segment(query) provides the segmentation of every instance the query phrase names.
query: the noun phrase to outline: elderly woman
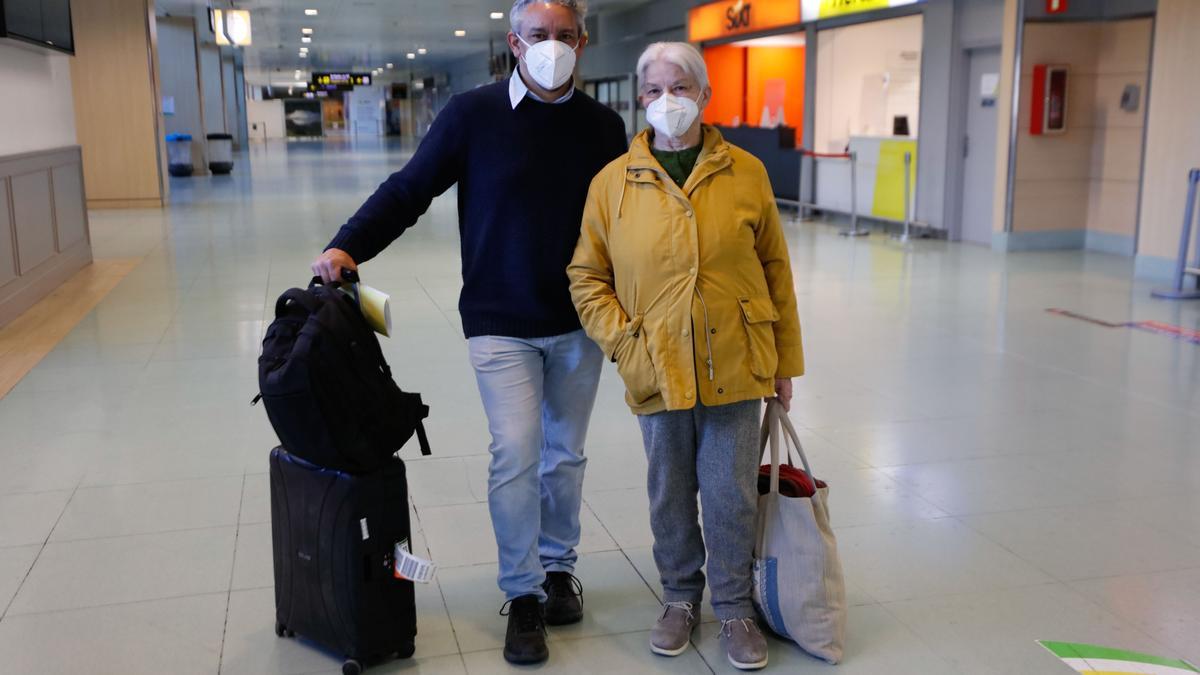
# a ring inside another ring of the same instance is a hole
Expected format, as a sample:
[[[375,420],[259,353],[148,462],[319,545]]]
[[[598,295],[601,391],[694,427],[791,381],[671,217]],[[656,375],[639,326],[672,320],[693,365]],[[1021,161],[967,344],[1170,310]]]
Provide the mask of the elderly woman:
[[[648,483],[655,558],[664,590],[664,609],[650,637],[652,652],[670,657],[683,653],[699,620],[706,559],[714,613],[722,621],[721,639],[731,664],[740,669],[759,669],[767,664],[767,644],[755,621],[752,586],[761,400],[775,395],[790,407],[791,379],[803,374],[801,335],[787,247],[769,179],[760,160],[725,142],[717,129],[701,124],[701,112],[712,98],[705,63],[695,48],[683,43],[658,43],[648,48],[639,61],[640,98],[652,127],[636,137],[628,153],[608,165],[592,182],[576,252],[568,269],[572,295],[585,329],[615,363],[627,389],[626,400],[639,419],[649,464]],[[703,535],[698,521],[697,492],[703,507]]]

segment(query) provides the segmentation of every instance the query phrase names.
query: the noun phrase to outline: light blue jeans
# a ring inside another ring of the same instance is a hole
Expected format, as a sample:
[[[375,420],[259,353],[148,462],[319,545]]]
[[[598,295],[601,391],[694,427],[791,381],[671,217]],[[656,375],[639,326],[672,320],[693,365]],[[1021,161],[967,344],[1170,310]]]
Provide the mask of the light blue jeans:
[[[532,594],[546,600],[542,587],[547,571],[574,571],[580,534],[579,516],[585,467],[584,442],[597,391],[603,360],[603,352],[582,330],[555,337],[530,339],[479,337],[469,339],[469,351],[492,437],[488,500],[499,556],[498,584],[508,599]]]

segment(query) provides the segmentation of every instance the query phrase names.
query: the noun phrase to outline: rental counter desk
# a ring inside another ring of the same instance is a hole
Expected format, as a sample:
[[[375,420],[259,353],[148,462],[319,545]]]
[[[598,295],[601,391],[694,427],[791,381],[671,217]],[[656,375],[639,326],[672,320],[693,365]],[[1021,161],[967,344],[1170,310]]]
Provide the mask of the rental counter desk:
[[[796,129],[789,127],[772,128],[716,126],[716,127],[728,142],[741,148],[754,155],[765,165],[777,198],[794,201],[798,199],[800,153],[796,150]]]

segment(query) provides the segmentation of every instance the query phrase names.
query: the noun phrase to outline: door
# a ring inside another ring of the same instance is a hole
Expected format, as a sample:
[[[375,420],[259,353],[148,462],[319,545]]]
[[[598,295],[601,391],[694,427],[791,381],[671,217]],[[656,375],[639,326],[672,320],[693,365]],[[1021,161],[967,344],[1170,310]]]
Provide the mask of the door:
[[[960,233],[962,241],[990,246],[992,239],[992,222],[995,193],[995,171],[998,115],[997,98],[1000,68],[1000,51],[997,47],[968,51],[970,67],[967,92],[966,133],[963,143],[964,159],[960,224]]]

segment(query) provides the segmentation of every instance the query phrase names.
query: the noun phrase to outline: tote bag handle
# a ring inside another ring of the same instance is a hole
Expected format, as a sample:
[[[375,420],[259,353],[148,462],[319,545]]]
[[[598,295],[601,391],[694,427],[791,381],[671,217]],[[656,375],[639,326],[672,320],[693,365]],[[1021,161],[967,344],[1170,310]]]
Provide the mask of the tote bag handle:
[[[788,454],[788,463],[794,466],[792,459],[792,449],[796,453],[805,472],[816,486],[816,479],[793,424],[780,401],[775,398],[768,400],[760,438],[760,448],[765,453],[769,444],[771,469],[770,476],[770,493],[779,493],[780,469],[780,435],[781,429],[786,436],[784,444]]]

